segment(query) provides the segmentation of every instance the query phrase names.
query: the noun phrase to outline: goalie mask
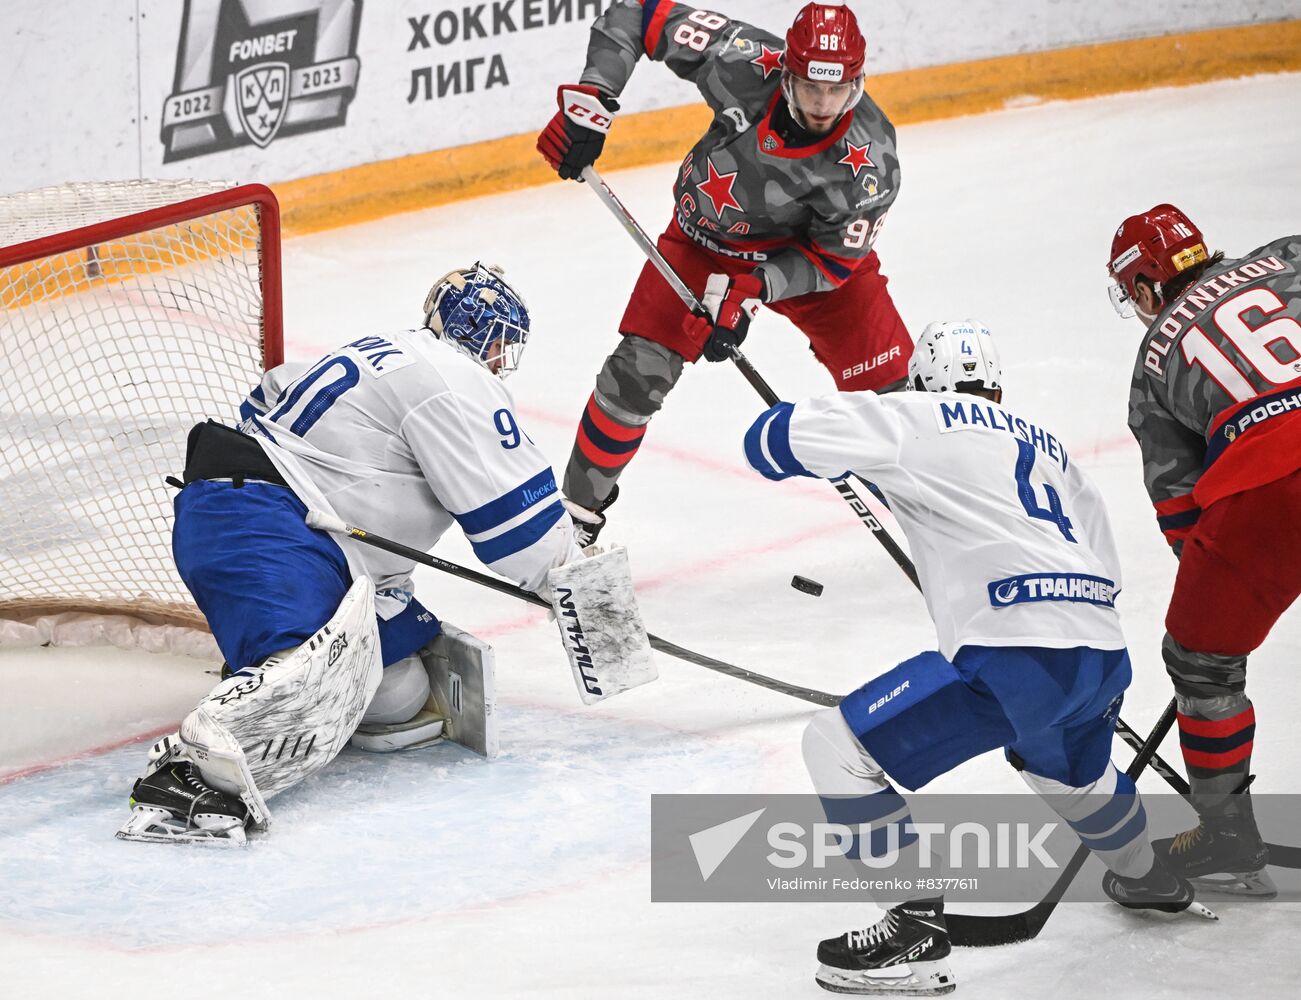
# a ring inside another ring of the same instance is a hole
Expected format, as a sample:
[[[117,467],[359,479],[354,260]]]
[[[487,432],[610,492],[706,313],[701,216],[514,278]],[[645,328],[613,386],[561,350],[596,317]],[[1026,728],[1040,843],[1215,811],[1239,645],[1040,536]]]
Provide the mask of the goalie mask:
[[[438,336],[454,346],[502,379],[517,368],[530,331],[530,318],[524,301],[504,279],[502,268],[476,262],[472,267],[450,272],[434,284],[425,300],[426,326]]]
[[[839,2],[813,2],[802,8],[787,33],[781,87],[792,116],[801,127],[815,134],[825,134],[862,99],[865,56],[865,42],[853,12]]]
[[[949,321],[929,323],[919,338],[910,359],[908,388],[919,391],[946,392],[975,388],[1001,390],[1002,371],[997,348],[989,329],[981,323],[973,321]]]

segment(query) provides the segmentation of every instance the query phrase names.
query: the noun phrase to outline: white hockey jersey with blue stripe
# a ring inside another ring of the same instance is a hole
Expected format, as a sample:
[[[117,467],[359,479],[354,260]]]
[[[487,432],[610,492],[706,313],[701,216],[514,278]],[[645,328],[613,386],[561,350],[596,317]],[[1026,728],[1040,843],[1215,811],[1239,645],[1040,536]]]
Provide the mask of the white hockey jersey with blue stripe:
[[[797,475],[837,479],[852,471],[880,487],[907,539],[944,656],[951,658],[963,645],[1122,648],[1125,644],[1114,602],[1121,585],[1119,558],[1102,497],[1054,435],[999,405],[973,394],[908,392],[879,396],[873,392],[841,393],[771,408],[752,425],[744,443],[748,462],[770,480]]]
[[[454,521],[460,524],[481,562],[533,592],[543,586],[549,569],[581,557],[548,460],[520,428],[510,394],[502,381],[425,329],[359,338],[306,368],[285,366],[270,371],[242,409],[241,431],[255,435],[296,494],[310,507],[332,512],[347,522],[422,550],[430,550]],[[411,592],[412,561],[345,538],[338,538],[354,576],[365,573],[376,582],[378,612],[385,618],[401,610],[402,594]]]

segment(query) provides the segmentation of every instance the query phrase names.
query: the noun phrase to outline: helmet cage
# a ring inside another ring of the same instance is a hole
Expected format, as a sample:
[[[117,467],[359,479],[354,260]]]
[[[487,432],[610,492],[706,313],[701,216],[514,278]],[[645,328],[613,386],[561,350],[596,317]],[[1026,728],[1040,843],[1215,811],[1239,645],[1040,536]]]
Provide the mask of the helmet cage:
[[[424,303],[426,326],[437,335],[499,377],[504,378],[517,369],[530,333],[530,321],[527,307],[522,298],[504,279],[502,269],[477,262],[472,267],[452,271],[434,283]]]

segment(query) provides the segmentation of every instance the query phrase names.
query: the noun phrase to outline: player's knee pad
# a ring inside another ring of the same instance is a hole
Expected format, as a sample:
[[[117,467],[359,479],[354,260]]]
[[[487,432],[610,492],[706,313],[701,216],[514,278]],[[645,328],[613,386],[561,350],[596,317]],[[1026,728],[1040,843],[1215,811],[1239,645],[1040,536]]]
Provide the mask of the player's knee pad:
[[[249,807],[254,826],[266,826],[265,800],[316,772],[336,756],[356,728],[381,679],[382,669],[372,581],[362,576],[351,587],[332,618],[303,644],[282,658],[271,657],[252,675],[237,675],[218,685],[182,722],[180,736],[203,778],[215,788],[240,796]]]
[[[428,675],[418,654],[413,654],[384,668],[381,681],[362,718],[363,723],[391,724],[406,722],[417,714],[425,705],[430,693],[430,687]]]
[[[616,420],[632,425],[643,424],[661,408],[665,397],[681,376],[684,363],[682,356],[668,348],[639,336],[625,336],[612,354],[608,357],[597,378],[595,398],[603,410]]]
[[[816,791],[822,796],[854,795],[859,796],[873,793],[889,787],[883,770],[857,740],[838,708],[831,708],[816,713],[805,728],[802,743],[803,757]]]
[[[1162,655],[1177,694],[1182,698],[1192,699],[1221,697],[1243,692],[1245,688],[1247,657],[1239,655],[1227,655],[1194,651],[1184,646],[1167,632],[1163,640]]]

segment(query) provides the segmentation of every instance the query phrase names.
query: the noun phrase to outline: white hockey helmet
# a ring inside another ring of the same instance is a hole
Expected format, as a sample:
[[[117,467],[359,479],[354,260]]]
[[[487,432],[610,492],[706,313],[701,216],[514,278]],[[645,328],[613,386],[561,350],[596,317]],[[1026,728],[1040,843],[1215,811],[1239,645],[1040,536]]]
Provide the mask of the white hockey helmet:
[[[908,388],[920,391],[943,392],[975,387],[993,390],[1001,389],[1002,370],[997,347],[989,329],[977,320],[933,322],[927,326],[916,343],[909,365]]]

